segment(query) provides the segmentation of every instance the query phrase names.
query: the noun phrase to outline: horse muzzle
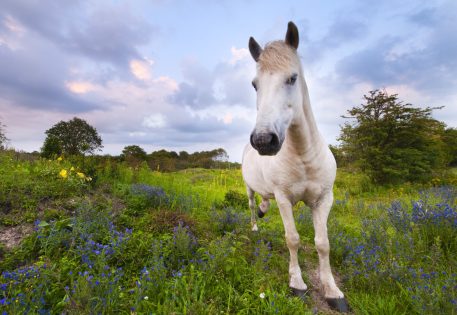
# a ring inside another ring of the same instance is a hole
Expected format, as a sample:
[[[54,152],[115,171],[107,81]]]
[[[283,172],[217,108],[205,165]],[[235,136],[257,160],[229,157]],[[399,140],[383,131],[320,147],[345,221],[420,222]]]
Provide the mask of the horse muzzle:
[[[277,154],[281,148],[282,142],[279,137],[276,133],[268,132],[263,132],[259,133],[252,131],[250,138],[250,142],[253,148],[257,150],[260,155],[265,155],[272,156]]]

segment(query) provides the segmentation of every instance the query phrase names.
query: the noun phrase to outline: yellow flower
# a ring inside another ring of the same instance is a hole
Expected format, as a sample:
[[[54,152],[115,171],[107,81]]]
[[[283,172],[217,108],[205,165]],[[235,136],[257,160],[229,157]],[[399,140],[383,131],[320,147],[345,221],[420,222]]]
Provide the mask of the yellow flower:
[[[63,157],[61,155],[58,159],[57,157],[57,161],[62,161],[63,159]]]
[[[92,181],[92,178],[88,176],[84,179],[86,179],[86,181]]]
[[[81,172],[77,172],[77,174],[79,178],[84,179],[85,178],[85,174]]]
[[[59,174],[62,178],[67,178],[68,174],[67,175],[67,171],[66,169],[62,169]]]
[[[71,171],[75,171],[75,168],[72,166],[70,170]]]

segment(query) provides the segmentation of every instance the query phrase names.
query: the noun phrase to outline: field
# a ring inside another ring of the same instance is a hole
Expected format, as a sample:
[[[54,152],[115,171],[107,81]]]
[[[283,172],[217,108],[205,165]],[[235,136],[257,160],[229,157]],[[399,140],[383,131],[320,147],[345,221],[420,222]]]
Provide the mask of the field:
[[[332,314],[322,299],[316,273],[317,263],[310,209],[299,203],[293,210],[301,237],[300,261],[304,279],[311,291],[305,301],[292,296],[288,288],[288,254],[281,220],[274,201],[266,216],[258,221],[259,232],[250,232],[249,215],[240,169],[216,170],[193,169],[172,173],[153,172],[145,165],[134,168],[118,162],[89,159],[68,159],[44,160],[9,152],[0,152],[0,307],[3,314]],[[355,314],[457,314],[457,210],[455,181],[436,179],[426,185],[408,185],[389,187],[377,187],[361,174],[339,169],[334,191],[335,201],[329,220],[332,268]]]

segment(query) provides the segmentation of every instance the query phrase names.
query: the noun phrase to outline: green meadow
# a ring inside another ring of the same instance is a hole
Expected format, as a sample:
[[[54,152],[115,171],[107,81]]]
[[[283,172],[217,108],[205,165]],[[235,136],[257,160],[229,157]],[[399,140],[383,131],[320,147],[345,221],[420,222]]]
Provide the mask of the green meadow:
[[[296,225],[301,236],[300,261],[304,279],[310,289],[305,300],[291,296],[288,286],[288,254],[281,219],[274,201],[265,218],[258,220],[259,232],[250,231],[249,212],[240,169],[191,169],[165,173],[153,171],[145,164],[133,166],[107,158],[87,157],[83,159],[44,159],[11,151],[2,151],[0,158],[0,313],[5,314],[332,314],[322,297],[317,276],[317,254],[314,248],[314,234],[309,207],[298,203],[294,209]],[[355,314],[457,314],[457,175],[454,169],[426,184],[406,184],[399,186],[375,186],[364,175],[347,169],[339,169],[334,189],[335,199],[328,223],[333,271]]]

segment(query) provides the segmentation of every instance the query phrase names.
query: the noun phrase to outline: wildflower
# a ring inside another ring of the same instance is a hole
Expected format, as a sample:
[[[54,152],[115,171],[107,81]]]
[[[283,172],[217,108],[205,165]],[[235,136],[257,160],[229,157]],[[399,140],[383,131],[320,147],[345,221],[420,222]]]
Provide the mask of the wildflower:
[[[70,169],[70,171],[75,171],[75,167],[74,169],[73,165]]]
[[[148,296],[144,296],[144,300],[148,300]]]
[[[57,157],[57,161],[59,161],[59,162],[63,160],[63,158],[61,155],[58,159]]]
[[[259,294],[259,297],[262,299],[266,298],[265,297],[265,293],[263,292]]]
[[[62,169],[59,174],[62,178],[67,178],[68,174],[66,169]]]
[[[81,172],[77,172],[77,176],[82,179],[86,178],[85,177],[85,174]]]

